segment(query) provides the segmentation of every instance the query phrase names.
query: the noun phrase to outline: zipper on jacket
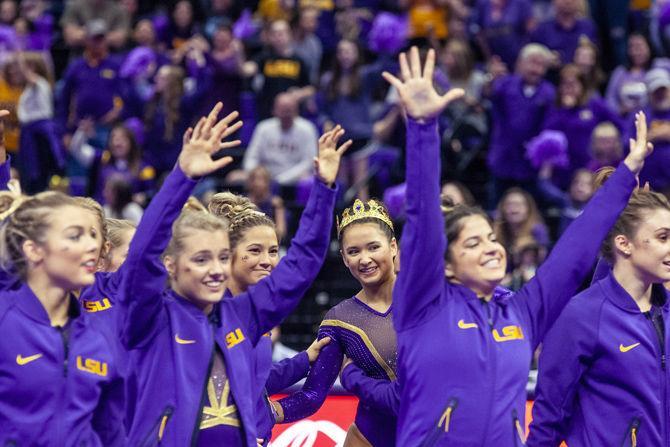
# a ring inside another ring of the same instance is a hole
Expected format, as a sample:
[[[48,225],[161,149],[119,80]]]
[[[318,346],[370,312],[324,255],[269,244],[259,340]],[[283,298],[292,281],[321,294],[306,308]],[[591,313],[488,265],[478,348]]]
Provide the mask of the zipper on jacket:
[[[167,405],[159,417],[150,429],[143,441],[140,445],[143,447],[149,447],[154,445],[158,445],[161,441],[163,437],[165,429],[174,411],[174,407],[170,405]]]
[[[201,421],[202,419],[203,408],[205,404],[205,400],[207,395],[207,388],[211,372],[213,366],[214,358],[216,350],[216,342],[217,341],[213,340],[213,345],[207,369],[206,368],[204,383],[201,389],[200,398],[200,402],[198,408],[198,412],[195,423],[192,433],[191,438],[191,446],[194,447],[197,445],[197,439],[199,434]],[[221,355],[223,356],[223,352]]]
[[[56,327],[57,332],[58,331],[62,341],[64,350],[63,373],[64,376],[67,376],[68,372],[69,345],[69,340],[64,328],[60,326]]]
[[[493,329],[494,326],[492,318],[492,314],[489,302],[484,299],[485,298],[480,298],[482,303],[485,308],[487,316],[487,321],[490,329]]]
[[[517,410],[513,408],[512,413],[514,430],[515,430],[518,437],[521,442],[521,444],[525,446],[526,438],[524,429],[521,424],[519,419]]]
[[[644,313],[647,318],[651,322],[659,341],[660,347],[661,359],[660,357],[662,371],[665,371],[666,367],[665,340],[665,327],[664,323],[660,309],[654,313],[653,308],[652,310]]]
[[[428,434],[421,445],[421,447],[430,447],[435,445],[444,433],[449,433],[451,418],[458,405],[458,399],[452,398],[448,401],[448,405],[440,416],[436,425]]]

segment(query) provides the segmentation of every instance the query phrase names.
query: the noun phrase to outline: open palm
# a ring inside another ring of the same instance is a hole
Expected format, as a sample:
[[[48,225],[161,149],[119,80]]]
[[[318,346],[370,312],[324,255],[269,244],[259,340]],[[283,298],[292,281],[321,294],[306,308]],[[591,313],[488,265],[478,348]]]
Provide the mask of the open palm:
[[[327,185],[332,185],[336,180],[339,169],[342,156],[351,145],[353,140],[349,140],[340,146],[337,146],[339,139],[344,135],[345,131],[339,124],[331,130],[323,134],[319,139],[318,150],[319,150],[318,157],[314,158],[316,172],[319,179]]]
[[[629,153],[624,161],[625,163],[631,171],[637,174],[641,171],[645,160],[653,151],[653,144],[648,142],[647,131],[648,131],[645,113],[639,111],[635,116],[636,135],[635,139],[630,138],[629,145]]]
[[[178,162],[181,169],[190,178],[202,177],[226,166],[232,162],[232,157],[224,157],[216,160],[212,157],[220,150],[238,146],[241,142],[237,140],[226,142],[221,141],[237,131],[242,125],[241,120],[232,124],[239,114],[236,110],[217,122],[217,117],[223,106],[219,101],[208,116],[200,119],[194,129],[188,129],[184,135],[182,148]]]
[[[415,120],[423,120],[432,118],[440,114],[450,102],[463,96],[465,92],[461,89],[452,89],[443,95],[439,95],[433,86],[433,78],[435,63],[435,53],[433,49],[429,50],[424,66],[422,70],[418,48],[411,47],[409,62],[405,53],[401,53],[399,59],[401,80],[387,72],[383,72],[383,77],[398,90],[401,102],[407,114]]]

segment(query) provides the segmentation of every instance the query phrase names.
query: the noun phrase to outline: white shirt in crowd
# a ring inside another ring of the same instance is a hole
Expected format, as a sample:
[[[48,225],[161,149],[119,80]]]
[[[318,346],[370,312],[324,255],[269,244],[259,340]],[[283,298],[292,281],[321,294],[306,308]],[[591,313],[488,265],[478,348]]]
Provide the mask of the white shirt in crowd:
[[[283,131],[278,118],[270,118],[262,121],[256,126],[250,143],[245,154],[243,162],[243,169],[248,172],[260,165],[268,169],[274,181],[282,185],[292,185],[302,178],[311,175],[313,167],[313,158],[317,156],[318,146],[318,135],[316,127],[309,121],[301,117],[296,117],[290,130]]]
[[[17,108],[17,115],[20,123],[25,124],[47,119],[52,119],[54,114],[52,89],[48,81],[41,77],[37,77],[37,82],[27,85],[20,96]]]

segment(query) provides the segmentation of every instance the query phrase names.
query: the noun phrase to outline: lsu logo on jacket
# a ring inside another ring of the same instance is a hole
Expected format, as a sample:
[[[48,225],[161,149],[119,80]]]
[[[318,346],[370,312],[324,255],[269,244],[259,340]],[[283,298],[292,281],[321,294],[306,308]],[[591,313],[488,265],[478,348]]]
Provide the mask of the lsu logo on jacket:
[[[112,307],[111,303],[108,298],[103,298],[102,300],[96,301],[84,301],[82,302],[84,309],[88,312],[93,313],[107,310]]]
[[[230,332],[225,336],[227,348],[230,349],[244,341],[245,337],[240,328],[238,328]]]
[[[103,377],[106,377],[108,373],[108,367],[107,363],[98,361],[90,358],[86,359],[83,359],[82,356],[77,356],[76,361],[76,365],[79,370],[96,375]]]

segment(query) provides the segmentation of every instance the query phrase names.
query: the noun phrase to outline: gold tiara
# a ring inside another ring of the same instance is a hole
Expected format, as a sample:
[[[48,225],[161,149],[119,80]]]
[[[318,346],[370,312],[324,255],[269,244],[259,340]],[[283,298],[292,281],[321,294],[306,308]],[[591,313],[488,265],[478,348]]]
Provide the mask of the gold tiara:
[[[337,225],[338,237],[344,228],[354,222],[366,218],[374,218],[380,220],[389,226],[392,230],[394,229],[393,224],[388,214],[381,203],[373,199],[365,203],[358,199],[356,199],[352,207],[346,208],[342,214],[341,221],[338,216]]]

